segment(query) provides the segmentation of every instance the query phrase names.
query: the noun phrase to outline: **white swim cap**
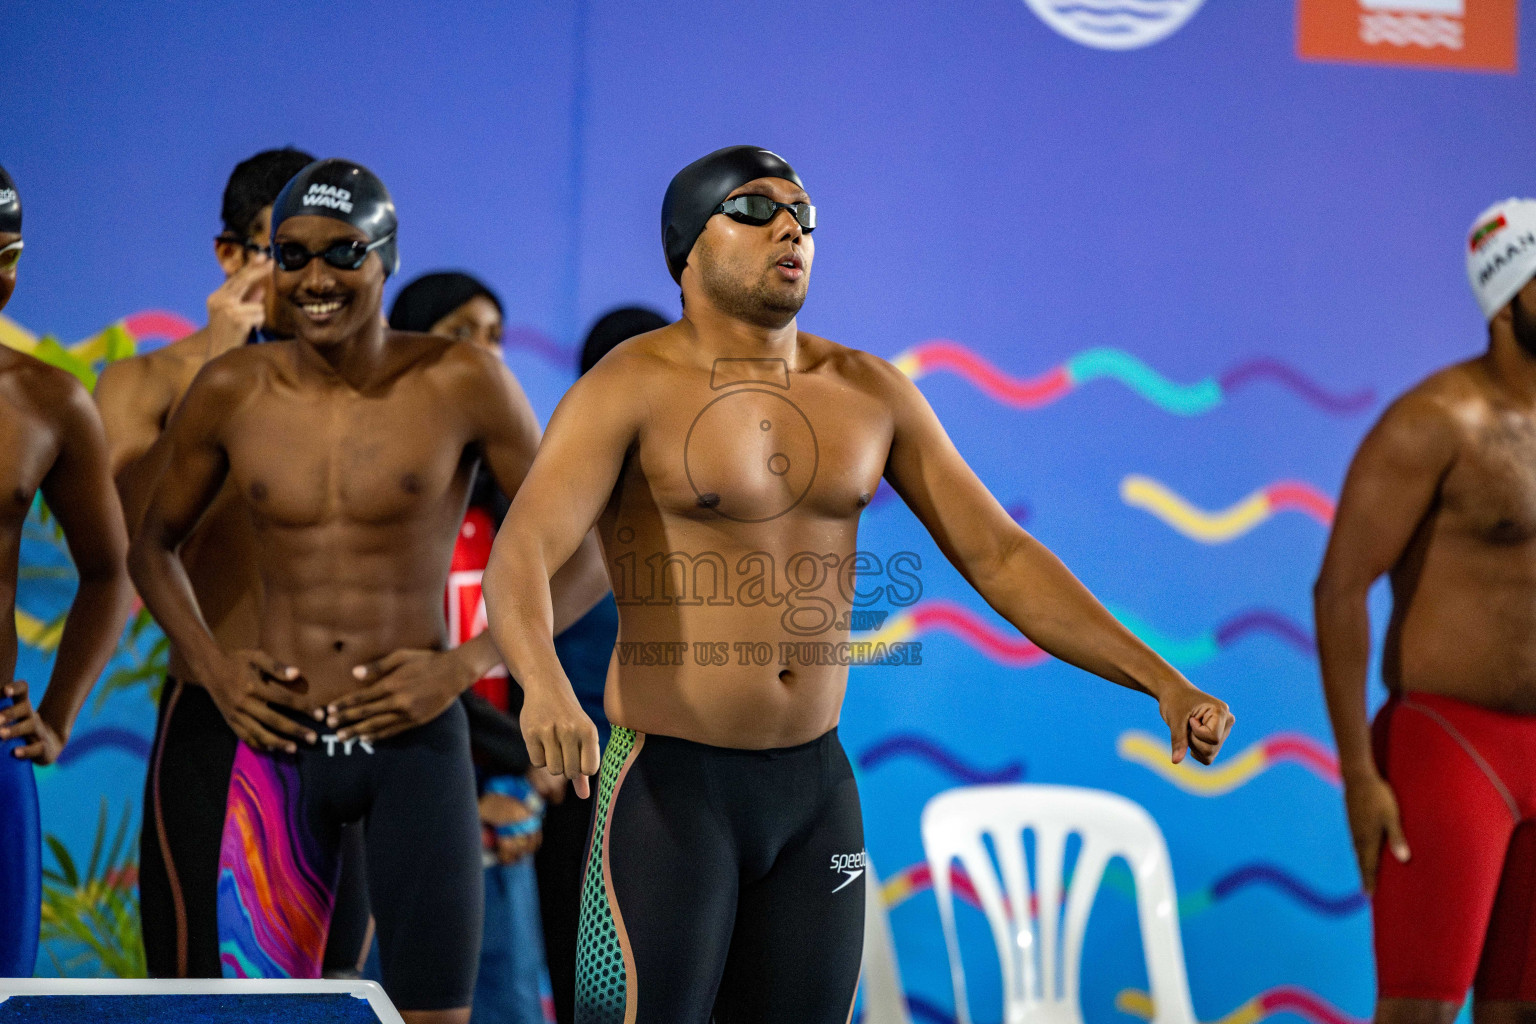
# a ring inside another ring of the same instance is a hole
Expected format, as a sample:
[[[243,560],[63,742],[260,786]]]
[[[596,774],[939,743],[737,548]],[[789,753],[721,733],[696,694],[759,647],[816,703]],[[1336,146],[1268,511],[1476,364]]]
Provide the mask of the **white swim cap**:
[[[1467,272],[1472,289],[1486,319],[1491,320],[1536,274],[1536,200],[1511,198],[1490,207],[1476,218],[1468,236]]]

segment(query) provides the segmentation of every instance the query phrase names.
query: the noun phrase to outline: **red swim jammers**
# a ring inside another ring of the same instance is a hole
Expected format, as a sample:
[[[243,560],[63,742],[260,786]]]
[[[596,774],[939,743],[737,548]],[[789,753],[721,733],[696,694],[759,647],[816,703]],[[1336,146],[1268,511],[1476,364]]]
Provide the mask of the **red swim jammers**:
[[[1536,1000],[1536,715],[1505,714],[1439,695],[1407,693],[1390,698],[1374,720],[1373,735],[1376,764],[1396,793],[1411,860],[1404,865],[1383,848],[1373,906],[1379,996],[1461,1002],[1471,986],[1479,1000]]]

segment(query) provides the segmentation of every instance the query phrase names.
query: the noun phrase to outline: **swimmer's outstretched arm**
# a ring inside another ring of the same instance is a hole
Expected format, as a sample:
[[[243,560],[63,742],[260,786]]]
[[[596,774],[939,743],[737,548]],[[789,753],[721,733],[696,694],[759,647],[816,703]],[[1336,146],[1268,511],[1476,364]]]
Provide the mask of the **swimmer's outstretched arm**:
[[[1348,471],[1320,574],[1314,587],[1314,610],[1324,690],[1339,756],[1347,814],[1364,890],[1373,893],[1383,842],[1401,862],[1410,857],[1394,793],[1378,771],[1371,752],[1366,695],[1370,653],[1369,591],[1374,582],[1397,564],[1434,501],[1440,482],[1455,459],[1457,444],[1451,420],[1433,400],[1410,394],[1392,405],[1361,443]]]
[[[261,651],[224,652],[217,644],[202,615],[178,550],[216,497],[229,471],[222,435],[227,416],[245,398],[240,375],[223,359],[200,370],[168,425],[164,441],[171,449],[129,548],[129,567],[142,599],[177,650],[181,652],[237,736],[254,748],[296,750],[295,739],[314,742],[315,734],[267,705],[299,706],[292,690],[271,680],[296,681],[299,673],[293,667],[280,665]]]
[[[80,581],[65,623],[49,685],[35,713],[26,724],[0,713],[0,725],[8,736],[23,736],[24,744],[13,753],[45,765],[56,759],[90,690],[112,656],[132,606],[133,590],[126,568],[127,537],[117,496],[108,470],[107,446],[101,422],[87,392],[71,377],[50,371],[40,389],[58,392],[36,396],[55,411],[59,446],[55,461],[40,485],[46,502],[61,527]],[[29,705],[26,683],[13,680],[5,688],[19,707]]]
[[[598,732],[581,707],[554,650],[550,577],[573,555],[613,493],[627,450],[637,438],[643,408],[634,388],[625,386],[622,363],[609,359],[580,378],[555,409],[535,460],[498,534],[483,582],[490,630],[512,676],[520,682],[526,695],[520,720],[532,763],[573,780],[578,797],[589,796],[588,777],[599,769]]]
[[[1057,658],[1123,686],[1153,695],[1170,730],[1172,762],[1179,763],[1189,750],[1200,763],[1212,763],[1234,720],[1225,703],[1200,691],[1116,620],[1053,554],[1016,524],[963,460],[915,383],[883,361],[877,370],[895,425],[885,477],[932,535],[942,552],[989,604],[1033,642]]]
[[[384,739],[435,719],[470,687],[502,661],[489,633],[483,633],[448,651],[400,649],[354,670],[354,676],[366,685],[334,702],[328,709],[327,725],[338,727],[337,736],[344,740],[356,735],[373,740]],[[505,494],[517,495],[537,451],[540,433],[536,416],[513,375],[497,356],[468,344],[455,346],[444,361],[452,371],[445,384],[453,393],[452,405],[469,419],[466,432]]]

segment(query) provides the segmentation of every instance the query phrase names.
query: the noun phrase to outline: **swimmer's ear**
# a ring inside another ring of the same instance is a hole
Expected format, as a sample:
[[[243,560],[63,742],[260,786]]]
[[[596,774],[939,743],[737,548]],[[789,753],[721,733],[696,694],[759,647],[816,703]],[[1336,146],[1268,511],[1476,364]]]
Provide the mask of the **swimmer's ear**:
[[[222,234],[215,239],[214,249],[216,258],[226,278],[231,277],[245,265],[245,247],[240,242]]]

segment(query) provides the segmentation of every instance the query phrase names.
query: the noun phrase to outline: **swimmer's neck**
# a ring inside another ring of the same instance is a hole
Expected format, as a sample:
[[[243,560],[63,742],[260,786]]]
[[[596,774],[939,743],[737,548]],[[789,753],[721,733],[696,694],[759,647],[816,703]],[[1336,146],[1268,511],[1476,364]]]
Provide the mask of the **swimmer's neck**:
[[[728,314],[702,296],[692,295],[679,323],[691,332],[697,352],[707,360],[722,358],[784,358],[792,369],[796,364],[799,336],[796,318],[781,327],[765,327]]]
[[[356,333],[340,341],[324,345],[312,344],[300,334],[296,339],[298,371],[301,375],[315,383],[341,383],[357,391],[364,391],[381,376],[387,363],[386,333],[381,318],[377,315],[368,317],[364,327]]]

